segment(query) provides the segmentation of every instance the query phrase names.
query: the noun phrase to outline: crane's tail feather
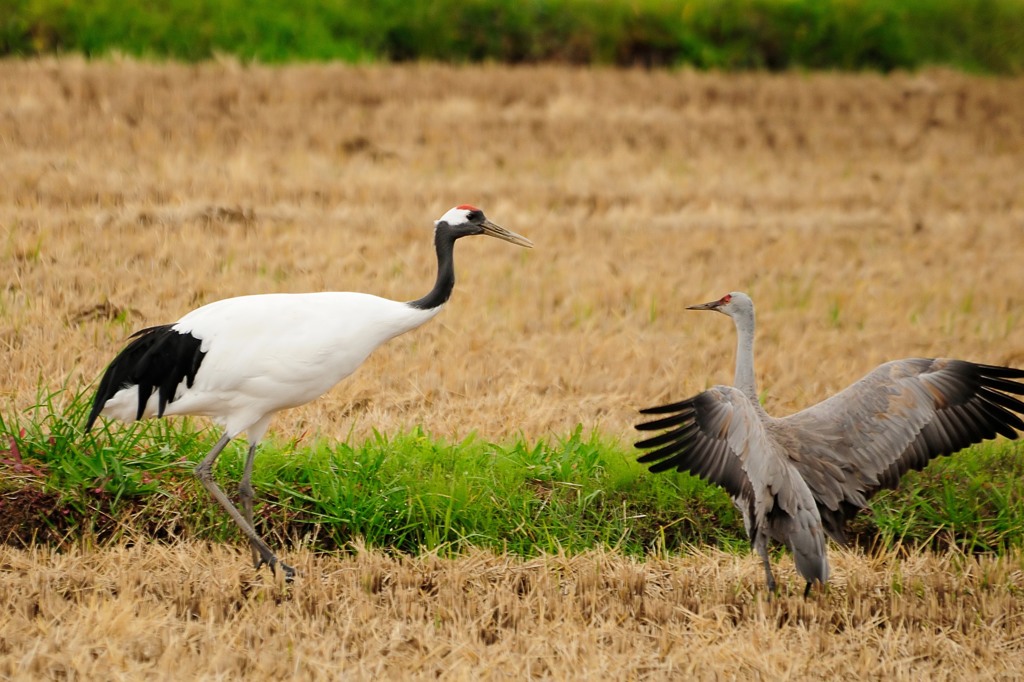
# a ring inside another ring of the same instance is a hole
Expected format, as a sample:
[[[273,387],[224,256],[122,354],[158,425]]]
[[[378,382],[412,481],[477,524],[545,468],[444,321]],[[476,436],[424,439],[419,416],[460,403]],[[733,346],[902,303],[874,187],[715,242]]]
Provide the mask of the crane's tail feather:
[[[90,430],[109,400],[122,389],[132,386],[138,386],[138,403],[136,419],[142,419],[149,400],[154,392],[159,391],[158,416],[163,416],[167,403],[174,401],[176,389],[183,380],[190,388],[205,354],[201,349],[202,341],[190,334],[175,330],[172,325],[161,325],[140,330],[131,336],[132,341],[117,355],[107,368],[102,378],[86,423],[86,431]]]

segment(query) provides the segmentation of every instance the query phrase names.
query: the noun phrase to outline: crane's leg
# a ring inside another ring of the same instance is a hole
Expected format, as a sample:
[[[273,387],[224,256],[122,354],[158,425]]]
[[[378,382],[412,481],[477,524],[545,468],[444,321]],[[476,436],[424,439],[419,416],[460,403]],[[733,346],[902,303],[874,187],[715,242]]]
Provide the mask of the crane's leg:
[[[273,552],[257,534],[215,482],[212,471],[213,465],[219,455],[231,439],[226,433],[217,443],[195,469],[194,473],[203,485],[235,522],[250,541],[251,546],[255,546],[262,562],[268,564],[274,571],[279,565],[287,581],[291,581],[295,572],[293,568],[279,561]]]
[[[243,515],[249,526],[255,530],[253,518],[253,507],[254,493],[251,482],[257,443],[253,441],[249,447],[241,481],[239,487],[239,494],[242,504]],[[250,544],[254,565],[257,570],[265,563],[261,556],[257,544],[250,539]]]
[[[754,543],[754,547],[761,558],[765,570],[768,589],[770,593],[775,593],[777,588],[776,582],[771,569],[770,560],[767,549],[767,545],[768,539],[766,534],[758,533]]]
[[[805,600],[807,599],[810,593],[812,585],[812,581],[808,581],[805,588],[804,595],[803,595]]]

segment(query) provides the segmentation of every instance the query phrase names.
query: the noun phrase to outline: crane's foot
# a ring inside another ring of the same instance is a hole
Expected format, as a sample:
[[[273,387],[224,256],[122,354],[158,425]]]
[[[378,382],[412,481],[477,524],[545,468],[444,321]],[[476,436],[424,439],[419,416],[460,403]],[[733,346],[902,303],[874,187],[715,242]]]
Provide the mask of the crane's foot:
[[[819,595],[823,595],[827,593],[828,588],[828,584],[826,581],[822,581],[808,581],[805,588],[804,593],[804,599],[806,600],[810,595],[812,588],[813,582],[818,582],[820,586]]]
[[[250,541],[250,545],[253,564],[257,571],[261,568],[263,564],[267,563],[262,557],[260,549],[256,542]]]
[[[258,572],[265,564],[269,567],[272,573],[276,575],[277,571],[279,567],[283,574],[286,583],[292,582],[296,573],[295,569],[281,561],[273,554],[265,558],[257,552],[254,557],[254,567]]]
[[[272,571],[276,573],[276,569],[279,567],[283,573],[285,582],[289,583],[293,582],[296,572],[294,568],[280,561],[275,558],[271,564]]]

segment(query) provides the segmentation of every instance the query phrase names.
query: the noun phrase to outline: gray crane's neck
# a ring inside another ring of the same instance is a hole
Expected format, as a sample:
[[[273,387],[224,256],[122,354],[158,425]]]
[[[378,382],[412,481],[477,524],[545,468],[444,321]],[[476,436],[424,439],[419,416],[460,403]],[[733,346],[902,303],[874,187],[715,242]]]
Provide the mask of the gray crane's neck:
[[[754,357],[753,353],[754,339],[754,316],[753,311],[748,312],[744,311],[734,317],[737,333],[737,342],[736,365],[734,381],[734,386],[742,391],[752,402],[756,407],[760,404],[757,392],[754,371]]]

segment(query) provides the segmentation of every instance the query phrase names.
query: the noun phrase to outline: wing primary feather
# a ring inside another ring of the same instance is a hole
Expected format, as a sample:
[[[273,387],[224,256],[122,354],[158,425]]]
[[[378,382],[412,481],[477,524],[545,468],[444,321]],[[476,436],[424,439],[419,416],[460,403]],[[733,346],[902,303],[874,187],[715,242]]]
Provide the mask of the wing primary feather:
[[[977,391],[977,395],[987,401],[1001,406],[1007,410],[1021,414],[1024,414],[1024,402],[1016,398],[985,387],[980,387]]]
[[[661,414],[680,411],[692,405],[693,399],[688,399],[683,401],[664,405],[645,408],[639,410],[640,414]]]
[[[666,460],[652,464],[647,469],[652,473],[661,473],[672,469],[677,468],[681,471],[687,467],[677,464],[677,460],[673,459],[666,459]]]
[[[981,439],[990,439],[996,437],[997,432],[991,423],[991,418],[979,405],[980,400],[972,400],[962,405],[961,408],[965,414],[965,417],[981,435]]]
[[[674,443],[655,450],[649,451],[638,457],[637,461],[644,464],[668,458],[674,458],[685,455],[692,447],[691,443],[683,444]],[[655,471],[652,467],[650,471]]]
[[[695,421],[677,428],[647,439],[636,442],[634,446],[639,449],[644,449],[661,446],[677,440],[684,440],[699,428]]]
[[[681,425],[695,417],[692,412],[688,411],[660,419],[648,422],[636,424],[635,427],[637,430],[644,431],[658,430]]]
[[[996,390],[1010,393],[1018,395],[1024,395],[1024,384],[1003,378],[998,378],[987,376],[983,376],[981,383],[984,386]]]
[[[977,402],[978,407],[984,412],[989,419],[989,425],[1002,435],[1011,440],[1018,438],[1018,434],[1014,427],[1015,425],[1019,430],[1024,430],[1024,425],[1018,417],[1004,408],[992,402],[985,400]]]
[[[977,429],[968,424],[965,424],[959,417],[959,410],[955,408],[951,408],[944,411],[938,415],[938,419],[942,422],[948,436],[951,441],[953,448],[950,454],[954,453],[967,446],[978,439]]]
[[[987,376],[1005,378],[1024,378],[1024,369],[1020,369],[1011,367],[981,364],[977,364],[976,367],[981,370],[983,375]]]
[[[1024,414],[1024,405],[1010,396],[981,387],[977,390],[977,400],[970,401],[971,403],[983,409],[987,415],[998,422],[1005,422],[1005,425],[1011,425],[1019,430],[1024,430],[1024,424],[1017,412]]]
[[[986,421],[979,421],[975,419],[965,405],[957,405],[947,411],[947,415],[959,437],[961,447],[965,447],[978,439],[983,440],[989,439],[995,436],[995,432]]]

